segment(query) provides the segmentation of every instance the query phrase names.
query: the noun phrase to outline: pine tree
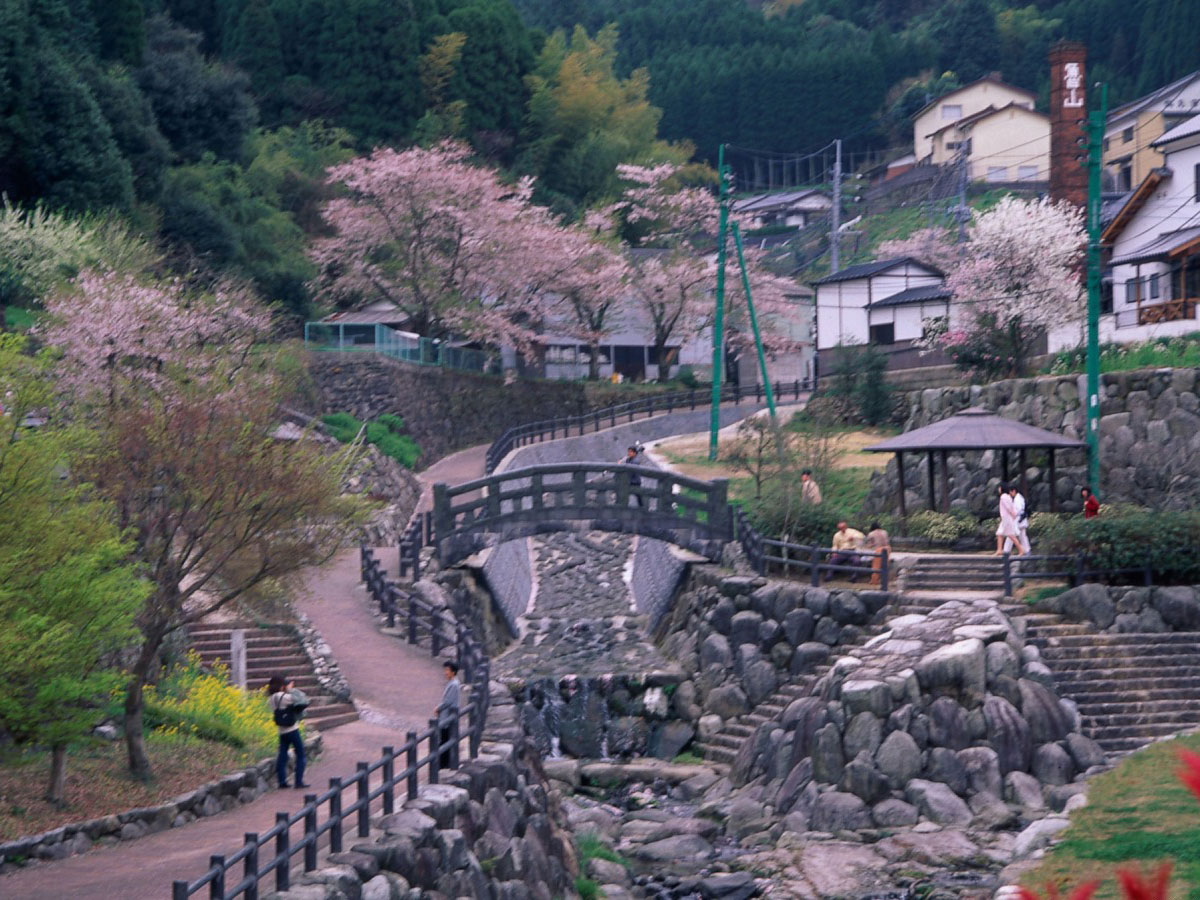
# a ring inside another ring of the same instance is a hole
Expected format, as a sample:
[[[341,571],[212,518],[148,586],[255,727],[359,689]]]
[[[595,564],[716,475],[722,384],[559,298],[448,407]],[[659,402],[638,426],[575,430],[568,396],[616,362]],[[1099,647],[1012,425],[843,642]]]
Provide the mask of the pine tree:
[[[279,92],[286,73],[281,36],[268,0],[250,0],[242,12],[232,36],[232,60],[249,74],[261,108],[272,112],[277,105]]]
[[[92,8],[98,32],[100,53],[102,58],[133,66],[140,65],[145,45],[144,12],[142,0],[92,0]]]

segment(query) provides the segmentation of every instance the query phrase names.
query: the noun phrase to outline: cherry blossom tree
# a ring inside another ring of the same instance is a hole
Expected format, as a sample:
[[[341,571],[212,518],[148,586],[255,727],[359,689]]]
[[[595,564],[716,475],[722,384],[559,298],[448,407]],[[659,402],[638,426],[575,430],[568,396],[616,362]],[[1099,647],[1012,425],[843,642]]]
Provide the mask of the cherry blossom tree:
[[[712,325],[716,268],[713,238],[719,228],[717,199],[707,190],[678,184],[679,166],[665,164],[651,167],[621,166],[618,174],[629,184],[619,206],[627,222],[643,231],[642,247],[634,250],[630,282],[632,292],[650,320],[659,361],[659,378],[668,377],[670,362],[665,353],[668,343],[686,341]],[[753,298],[764,345],[770,351],[786,350],[796,342],[789,336],[789,325],[796,319],[796,308],[789,297],[796,287],[790,280],[774,274],[766,267],[764,251],[747,245],[745,255]],[[728,249],[725,277],[729,343],[737,350],[749,348],[753,340],[738,263],[731,239]]]
[[[1007,196],[988,211],[976,214],[968,230],[968,241],[952,246],[946,236],[926,229],[903,241],[886,242],[879,247],[881,256],[912,256],[944,269],[953,297],[949,319],[931,323],[926,345],[946,351],[959,367],[983,376],[1017,376],[1025,373],[1030,349],[1037,337],[1051,327],[1078,321],[1083,313],[1083,293],[1078,267],[1085,243],[1083,213],[1075,205],[1046,199],[1026,200]]]
[[[143,778],[151,773],[143,738],[143,689],[157,670],[164,641],[172,633],[232,603],[251,603],[263,591],[309,565],[321,563],[340,547],[361,518],[361,502],[340,494],[352,451],[327,453],[313,440],[283,441],[273,439],[283,378],[277,378],[272,349],[263,343],[271,322],[264,311],[238,292],[197,293],[178,282],[145,284],[126,277],[85,272],[73,293],[61,295],[46,304],[51,319],[42,336],[62,354],[58,364],[64,417],[85,422],[93,435],[88,451],[72,467],[111,504],[151,587],[135,618],[142,637],[125,690],[124,717],[130,771]]]
[[[581,248],[547,210],[530,203],[533,183],[528,177],[507,185],[495,171],[470,163],[470,149],[459,143],[443,142],[429,149],[416,147],[402,151],[385,148],[330,169],[330,180],[345,187],[346,195],[330,202],[324,214],[335,235],[317,242],[312,255],[320,270],[318,289],[341,305],[355,305],[381,299],[392,301],[408,317],[410,329],[426,337],[458,337],[529,348],[543,317],[548,285],[566,269],[576,265]]]

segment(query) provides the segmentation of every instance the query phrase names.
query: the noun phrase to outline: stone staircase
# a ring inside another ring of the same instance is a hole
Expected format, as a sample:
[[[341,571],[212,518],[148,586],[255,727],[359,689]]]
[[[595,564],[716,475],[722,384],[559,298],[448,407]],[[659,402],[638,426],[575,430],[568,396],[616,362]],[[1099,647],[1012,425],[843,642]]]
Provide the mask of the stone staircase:
[[[1129,753],[1157,739],[1200,725],[1200,632],[1110,634],[1097,632],[1091,625],[1067,622],[1057,615],[1033,613],[1026,615],[1029,639],[1040,648],[1044,662],[1052,670],[1059,693],[1077,702],[1085,733],[1111,754]]]
[[[304,718],[312,727],[323,731],[357,720],[359,715],[352,704],[338,701],[322,687],[313,671],[311,660],[305,653],[294,631],[284,626],[265,626],[226,624],[200,624],[189,627],[192,647],[198,654],[203,665],[211,666],[219,662],[231,666],[230,650],[231,632],[236,627],[246,628],[247,662],[247,688],[252,691],[264,689],[272,675],[281,674],[291,677],[299,689],[305,692],[312,702]]]
[[[692,745],[696,753],[709,761],[726,765],[731,765],[745,740],[755,732],[759,726],[779,719],[789,704],[798,699],[811,696],[813,685],[828,669],[829,665],[822,665],[813,672],[783,685],[773,694],[764,700],[748,714],[737,719],[727,722],[720,732],[706,740],[696,739]]]
[[[944,599],[963,599],[962,595],[998,597],[1004,595],[1003,559],[994,555],[976,554],[939,554],[920,557],[901,568],[898,589],[905,594],[943,593],[947,595]]]

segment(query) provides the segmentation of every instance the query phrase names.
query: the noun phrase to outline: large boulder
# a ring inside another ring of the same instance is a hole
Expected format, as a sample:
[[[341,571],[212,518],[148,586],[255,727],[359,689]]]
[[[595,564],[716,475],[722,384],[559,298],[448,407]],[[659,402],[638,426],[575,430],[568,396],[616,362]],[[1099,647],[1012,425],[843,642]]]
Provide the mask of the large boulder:
[[[746,694],[738,686],[730,684],[718,687],[709,692],[704,704],[704,709],[708,712],[719,716],[723,719],[735,718],[749,713],[751,707],[747,700]]]
[[[841,690],[841,700],[848,714],[853,715],[865,711],[882,718],[888,716],[892,709],[892,690],[884,681],[868,680],[850,680],[843,683]]]
[[[836,725],[829,723],[816,732],[812,753],[814,779],[820,783],[835,784],[839,781],[845,764],[841,735]]]
[[[1021,713],[1028,724],[1031,740],[1036,744],[1058,741],[1063,739],[1071,730],[1071,720],[1053,692],[1046,685],[1027,679],[1020,679],[1018,683],[1021,696]]]
[[[967,777],[967,790],[972,794],[986,793],[998,798],[1002,797],[1003,783],[996,751],[990,747],[971,747],[958,752],[958,757],[965,769]]]
[[[872,807],[872,818],[876,826],[882,828],[886,828],[915,825],[919,817],[919,812],[915,807],[901,800],[892,798],[884,800]]]
[[[967,793],[968,785],[968,774],[966,768],[955,751],[942,747],[937,747],[930,750],[924,773],[925,779],[946,784],[957,794],[963,795]]]
[[[783,627],[785,638],[791,646],[797,646],[809,640],[813,632],[815,621],[814,617],[808,609],[793,609],[783,618]]]
[[[792,702],[785,710],[782,719],[783,728],[792,728],[793,738],[793,765],[811,756],[817,732],[829,722],[827,706],[819,697],[805,697]]]
[[[856,795],[868,804],[873,804],[889,796],[889,780],[873,766],[869,753],[864,752],[846,764],[839,782],[839,790]]]
[[[986,678],[989,688],[995,683],[997,678],[1005,677],[1016,680],[1020,673],[1020,659],[1014,650],[1005,642],[994,642],[986,646],[985,657]]]
[[[1186,631],[1200,630],[1200,602],[1194,589],[1186,586],[1156,588],[1152,600],[1153,608],[1159,613],[1166,624],[1175,630]]]
[[[1104,766],[1107,762],[1107,758],[1103,749],[1093,740],[1079,733],[1067,734],[1066,741],[1067,749],[1080,771],[1086,771],[1095,766]]]
[[[829,791],[819,795],[813,807],[810,823],[811,830],[835,833],[839,831],[864,829],[872,826],[871,812],[863,800],[853,794],[837,791]]]
[[[752,705],[756,706],[772,694],[777,686],[777,676],[774,666],[768,661],[760,659],[747,666],[743,678],[743,682],[747,698]]]
[[[853,758],[863,751],[873,756],[881,744],[883,737],[883,725],[880,719],[870,712],[860,712],[851,719],[847,725],[843,738],[843,746],[846,758]]]
[[[735,614],[732,619],[729,643],[733,648],[748,643],[758,646],[762,617],[759,613],[748,610],[744,610]]]
[[[929,727],[929,741],[932,746],[943,747],[953,750],[961,750],[971,745],[970,728],[967,713],[959,703],[949,697],[939,697],[930,706],[927,712]]]
[[[983,700],[986,686],[986,660],[983,642],[977,638],[971,638],[937,648],[920,659],[914,667],[921,686],[924,691],[936,697],[946,696],[958,699],[969,709]]]
[[[728,668],[732,665],[733,655],[728,641],[724,635],[713,632],[701,644],[699,653],[700,659],[700,665],[702,670],[710,665],[718,665],[724,668]]]
[[[840,624],[849,624],[858,625],[865,624],[868,618],[867,608],[855,593],[848,591],[837,591],[831,595],[830,604],[830,615]]]
[[[826,662],[830,653],[830,648],[828,644],[817,641],[807,641],[798,645],[793,654],[789,668],[790,674],[794,676],[809,673],[818,666]]]
[[[1042,784],[1055,785],[1065,785],[1071,781],[1075,773],[1074,763],[1069,753],[1056,743],[1047,743],[1039,746],[1035,749],[1032,762],[1033,773]]]
[[[1006,774],[1012,771],[1027,771],[1031,760],[1033,745],[1028,724],[1015,707],[1004,698],[989,695],[983,705],[986,728],[986,740],[996,753],[1000,773]]]
[[[877,767],[888,779],[892,787],[896,789],[902,788],[921,771],[921,752],[913,738],[907,732],[893,731],[885,739],[876,753],[875,759]]]
[[[1095,583],[1088,583],[1068,590],[1050,599],[1046,605],[1053,611],[1057,612],[1072,620],[1092,622],[1102,629],[1107,629],[1113,624],[1116,614],[1116,608],[1106,586]]]
[[[919,779],[912,779],[905,788],[905,795],[908,802],[917,807],[924,816],[936,823],[946,825],[968,825],[973,817],[968,805],[945,784]]]

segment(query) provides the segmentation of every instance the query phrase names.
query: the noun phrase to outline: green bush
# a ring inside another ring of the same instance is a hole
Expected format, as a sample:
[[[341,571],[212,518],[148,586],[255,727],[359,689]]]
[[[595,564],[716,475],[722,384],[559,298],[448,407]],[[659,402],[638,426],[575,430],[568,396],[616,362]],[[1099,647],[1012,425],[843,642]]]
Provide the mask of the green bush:
[[[365,427],[365,441],[375,446],[382,453],[410,469],[414,467],[420,455],[419,445],[408,435],[404,433],[405,426],[402,418],[393,414],[382,414]],[[362,423],[349,413],[339,412],[323,416],[322,420],[332,436],[344,444],[353,441],[362,429]]]
[[[676,374],[675,379],[683,388],[690,390],[696,389],[700,384],[693,367],[685,364],[679,367]]]
[[[939,542],[953,542],[976,534],[979,527],[975,518],[965,514],[939,512],[931,510],[921,510],[909,516],[906,523],[906,532],[908,536],[917,537]]]
[[[870,469],[844,468],[816,472],[815,477],[821,489],[823,502],[817,506],[801,503],[798,476],[787,474],[781,477],[793,479],[787,486],[777,478],[765,483],[762,496],[747,503],[747,510],[756,528],[770,536],[785,536],[793,542],[828,547],[839,521],[846,521],[853,527],[865,532],[869,523],[862,510],[869,486]]]
[[[1100,515],[1089,520],[1079,516],[1036,514],[1031,520],[1031,535],[1038,540],[1040,554],[1084,554],[1090,566],[1099,569],[1130,570],[1115,580],[1136,581],[1148,563],[1156,584],[1200,584],[1200,555],[1195,551],[1200,544],[1200,510],[1153,510],[1130,506],[1104,506]]]

